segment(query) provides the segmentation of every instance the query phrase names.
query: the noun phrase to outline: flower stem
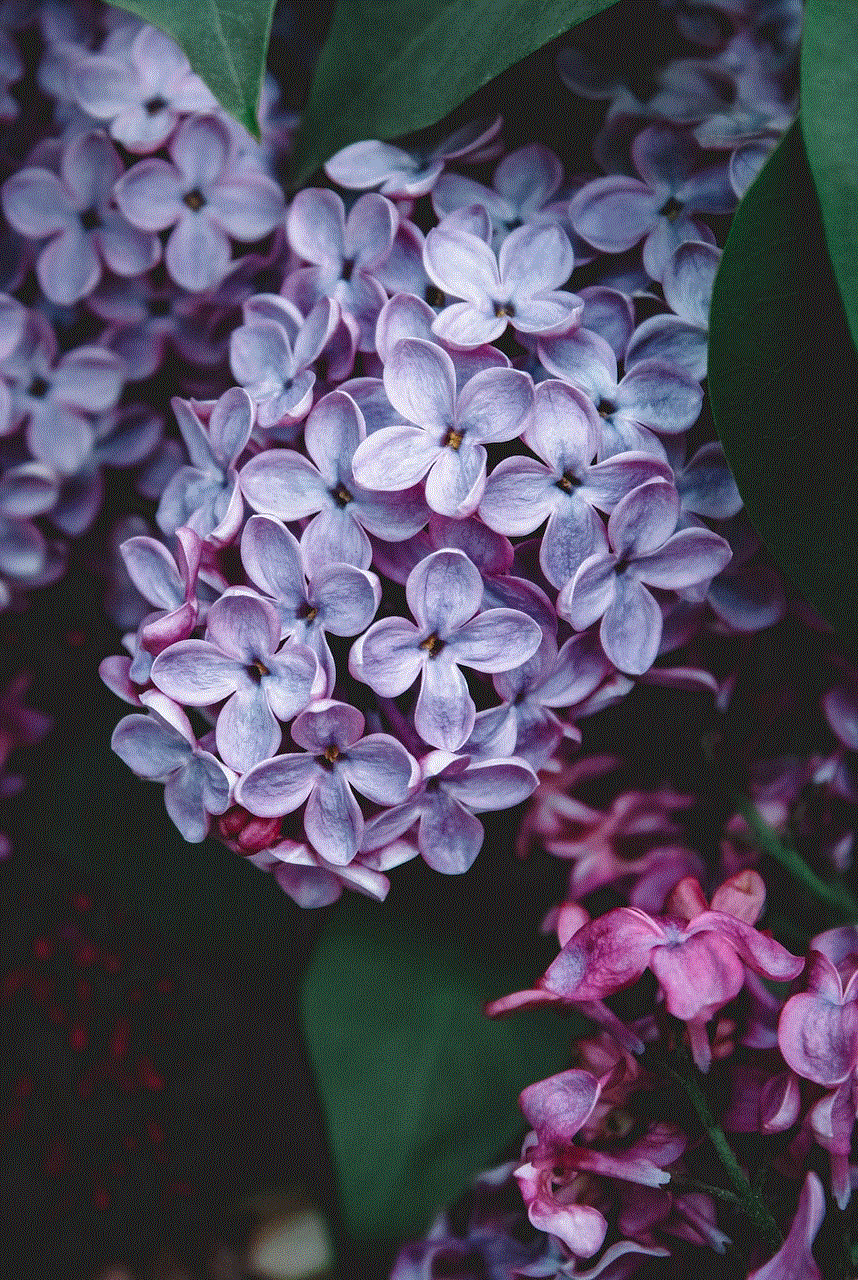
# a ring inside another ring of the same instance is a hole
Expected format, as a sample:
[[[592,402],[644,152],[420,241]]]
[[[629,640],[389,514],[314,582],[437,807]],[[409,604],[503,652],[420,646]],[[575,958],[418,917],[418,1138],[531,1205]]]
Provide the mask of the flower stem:
[[[740,794],[733,792],[732,797],[736,806],[745,819],[761,850],[779,864],[816,897],[827,904],[846,923],[858,923],[858,901],[843,884],[837,882],[829,883],[820,878],[807,864],[796,850],[782,841],[778,835],[763,818],[753,804]]]
[[[737,1159],[724,1131],[716,1122],[704,1093],[689,1066],[684,1070],[673,1068],[671,1073],[687,1094],[700,1122],[716,1152],[734,1189],[732,1193],[719,1194],[719,1198],[729,1201],[737,1210],[755,1223],[775,1252],[779,1249],[783,1241],[776,1223],[762,1197],[758,1188],[753,1187]]]

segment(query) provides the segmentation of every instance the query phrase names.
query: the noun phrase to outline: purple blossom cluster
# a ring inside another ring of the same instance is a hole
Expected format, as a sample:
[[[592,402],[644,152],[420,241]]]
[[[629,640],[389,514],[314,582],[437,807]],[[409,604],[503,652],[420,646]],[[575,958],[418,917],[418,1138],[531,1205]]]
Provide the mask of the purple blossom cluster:
[[[712,55],[670,64],[649,104],[611,85],[606,122],[593,150],[604,177],[566,174],[561,159],[538,141],[506,151],[500,119],[473,123],[420,154],[372,140],[348,146],[325,166],[333,187],[305,188],[283,209],[258,157],[218,115],[174,111],[145,130],[135,86],[112,115],[120,56],[139,68],[141,36],[78,60],[72,79],[81,105],[140,158],[111,182],[116,216],[162,251],[170,290],[191,290],[205,260],[211,331],[227,336],[231,389],[218,364],[172,401],[183,457],[147,468],[160,537],[140,533],[122,545],[125,569],[143,602],[123,655],[102,664],[104,680],[136,709],[117,729],[113,746],[139,776],[163,780],[169,812],[187,839],[201,840],[210,830],[274,875],[302,905],[326,905],[347,885],[383,898],[389,868],[418,854],[444,874],[467,871],[484,841],[480,814],[521,803],[582,738],[581,721],[646,682],[717,695],[716,676],[689,656],[701,637],[753,634],[783,616],[783,590],[761,559],[704,405],[708,304],[719,256],[714,229],[737,204],[736,155],[751,142],[738,105],[764,86],[774,110],[752,133],[760,151],[773,144],[793,112],[785,69],[739,14],[734,35]],[[274,233],[264,265],[250,257],[224,282],[231,240],[254,241]],[[567,49],[559,61],[564,82],[588,93],[585,64]],[[186,103],[187,81],[166,61],[162,79]],[[131,286],[117,278],[107,308],[121,304]]]
[[[282,239],[283,196],[271,167],[290,145],[293,119],[273,112],[277,89],[267,88],[261,146],[223,113],[172,39],[115,8],[52,4],[27,7],[8,4],[0,18],[1,127],[3,131],[1,200],[5,227],[0,254],[0,441],[0,607],[63,574],[68,542],[90,530],[101,510],[108,470],[133,470],[143,499],[156,498],[181,461],[178,444],[165,438],[165,400],[157,379],[166,357],[179,357],[191,383],[224,358],[212,328],[248,289]]]

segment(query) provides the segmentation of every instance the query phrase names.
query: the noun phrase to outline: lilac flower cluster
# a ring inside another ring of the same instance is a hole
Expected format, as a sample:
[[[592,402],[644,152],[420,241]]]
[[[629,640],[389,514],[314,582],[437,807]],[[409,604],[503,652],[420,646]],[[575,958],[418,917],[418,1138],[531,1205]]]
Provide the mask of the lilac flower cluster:
[[[3,103],[0,122],[16,121],[22,106],[25,129],[4,125],[1,203],[6,224],[0,275],[0,383],[0,609],[29,589],[54,581],[64,572],[67,541],[88,531],[100,511],[107,469],[134,469],[142,496],[156,497],[179,464],[178,445],[164,438],[163,395],[150,383],[170,350],[195,368],[217,366],[225,351],[213,338],[212,327],[261,270],[272,245],[279,245],[284,201],[270,164],[290,143],[292,120],[272,113],[275,92],[267,92],[262,146],[221,111],[172,39],[120,11],[102,6],[7,6],[3,10],[0,43]],[[43,121],[43,132],[32,138],[35,121]]]
[[[506,153],[499,120],[473,123],[419,156],[387,143],[362,141],[332,157],[325,172],[346,194],[324,187],[301,190],[285,210],[265,267],[232,289],[207,276],[214,332],[242,305],[227,342],[233,388],[211,376],[173,401],[184,465],[159,470],[158,540],[142,533],[122,546],[126,570],[145,603],[125,656],[104,662],[103,678],[137,710],[119,725],[113,745],[139,776],[164,780],[169,811],[187,838],[199,841],[212,826],[306,906],[331,902],[348,885],[384,897],[387,869],[418,853],[440,872],[465,872],[483,844],[481,813],[519,804],[569,743],[581,741],[580,720],[628,694],[639,681],[717,692],[715,675],[686,656],[700,636],[747,634],[775,623],[784,611],[780,585],[759,562],[736,488],[703,411],[708,303],[720,254],[709,221],[734,209],[747,129],[731,110],[764,83],[773,111],[752,135],[760,151],[774,142],[793,112],[783,70],[737,16],[735,36],[710,57],[671,64],[648,105],[616,86],[593,155],[608,177],[567,176],[558,157],[537,141]],[[203,261],[220,278],[232,239],[258,239],[278,221],[271,183],[217,116],[192,115],[168,126],[167,154],[140,159],[111,186],[117,212],[139,236],[167,236],[163,259],[174,286],[191,287]],[[140,154],[156,148],[133,102],[107,117],[119,53],[112,39],[98,56],[101,118]],[[563,80],[586,90],[586,68],[568,50],[560,57]],[[93,58],[80,62],[73,83],[92,88]]]

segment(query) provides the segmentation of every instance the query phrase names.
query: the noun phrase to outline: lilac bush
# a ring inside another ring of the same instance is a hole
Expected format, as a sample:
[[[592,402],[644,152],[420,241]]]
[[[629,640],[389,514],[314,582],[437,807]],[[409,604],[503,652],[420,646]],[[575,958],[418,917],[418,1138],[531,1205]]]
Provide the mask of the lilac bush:
[[[18,53],[22,16],[6,6],[0,36],[0,121],[16,119],[19,82],[34,78],[51,109],[40,138],[22,142],[0,196],[7,223],[0,302],[0,604],[14,608],[63,573],[68,542],[97,526],[107,475],[124,469],[148,517],[113,534],[110,597],[125,651],[103,661],[102,679],[130,708],[113,733],[113,750],[137,776],[163,784],[166,811],[188,843],[214,836],[267,873],[302,907],[328,907],[347,889],[383,900],[390,871],[418,856],[440,874],[465,874],[486,842],[482,815],[526,804],[516,843],[567,863],[568,887],[545,921],[560,951],[541,979],[492,1003],[495,1016],[542,1004],[588,1017],[596,1030],[576,1037],[568,1069],[524,1088],[520,1104],[529,1129],[519,1159],[479,1178],[468,1218],[443,1218],[395,1263],[394,1279],[577,1277],[682,1274],[732,1247],[741,1215],[758,1229],[742,1259],[749,1280],[820,1276],[813,1251],[829,1195],[843,1213],[852,1201],[858,1067],[858,938],[854,921],[821,930],[797,955],[768,933],[760,841],[788,865],[793,843],[811,869],[804,886],[842,916],[855,908],[829,881],[852,865],[858,782],[858,674],[765,559],[714,431],[705,395],[710,303],[729,217],[796,112],[789,56],[796,5],[720,0],[675,6],[680,32],[696,49],[656,71],[648,101],[570,48],[559,51],[559,81],[605,108],[588,173],[573,172],[536,137],[513,148],[500,119],[472,121],[434,145],[357,141],[326,161],[326,181],[286,197],[279,177],[294,125],[267,86],[259,143],[222,112],[170,37],[118,11],[43,12],[34,69]],[[710,785],[686,789],[682,767],[649,786],[634,771],[658,722],[622,736],[612,709],[636,706],[658,689],[679,718],[706,706]],[[826,687],[770,690],[765,631],[786,620]],[[20,705],[21,679],[6,691],[1,761],[44,727]],[[775,1167],[783,1193],[769,1206],[743,1164]],[[803,720],[813,744],[797,752],[779,722]],[[751,727],[739,744],[732,714],[740,699]],[[722,1163],[713,1181],[701,1132]]]

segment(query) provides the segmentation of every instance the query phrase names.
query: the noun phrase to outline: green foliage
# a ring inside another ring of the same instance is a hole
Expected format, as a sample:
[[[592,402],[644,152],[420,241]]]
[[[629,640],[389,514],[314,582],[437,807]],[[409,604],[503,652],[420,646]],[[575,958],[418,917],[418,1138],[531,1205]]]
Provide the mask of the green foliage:
[[[483,1003],[517,988],[533,963],[500,965],[454,941],[426,934],[415,920],[396,920],[389,905],[339,903],[309,963],[302,995],[304,1030],[325,1113],[346,1225],[357,1239],[401,1239],[423,1231],[437,1212],[458,1197],[477,1173],[503,1155],[506,1147],[524,1132],[516,1097],[525,1085],[566,1067],[575,1027],[554,1012],[525,1012],[496,1023],[483,1015]]]
[[[258,108],[275,0],[126,0],[118,0],[118,5],[171,35],[185,52],[194,70],[203,80],[224,108],[249,130],[253,136],[259,138]]]
[[[801,123],[808,160],[819,200],[829,252],[854,343],[858,347],[858,143],[858,4],[853,0],[809,0],[806,11],[801,64]]]
[[[393,139],[434,124],[501,72],[582,21],[612,5],[613,0],[485,0],[339,0],[318,64],[297,145],[293,182],[298,187],[340,148],[359,139]]]
[[[773,559],[819,613],[853,646],[858,638],[858,390],[858,363],[828,259],[819,209],[798,126],[794,124],[746,196],[735,217],[716,279],[711,311],[709,385],[716,424],[749,515]]]

